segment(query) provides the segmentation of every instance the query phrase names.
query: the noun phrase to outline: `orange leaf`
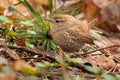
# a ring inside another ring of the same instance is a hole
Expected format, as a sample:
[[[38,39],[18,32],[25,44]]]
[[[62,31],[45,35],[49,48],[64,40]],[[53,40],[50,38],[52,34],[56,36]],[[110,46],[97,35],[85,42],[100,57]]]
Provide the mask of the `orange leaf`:
[[[25,46],[26,37],[14,37],[14,39],[15,43],[19,46]]]

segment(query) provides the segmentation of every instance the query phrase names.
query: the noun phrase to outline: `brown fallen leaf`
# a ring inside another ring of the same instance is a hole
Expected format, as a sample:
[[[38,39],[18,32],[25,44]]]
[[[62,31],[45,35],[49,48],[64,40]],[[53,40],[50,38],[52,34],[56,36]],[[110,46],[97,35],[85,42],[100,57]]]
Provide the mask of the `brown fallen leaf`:
[[[94,18],[98,18],[99,22],[98,20],[97,27],[98,27],[104,30],[109,31],[115,32],[119,32],[119,28],[118,30],[117,26],[120,22],[119,21],[119,12],[120,14],[119,9],[120,1],[116,0],[118,1],[112,1],[111,3],[106,0],[103,2],[102,3],[106,2],[105,3],[104,5],[99,5],[101,4],[97,5],[94,3],[97,3],[97,0],[86,0],[85,4],[85,8],[83,12],[85,14],[85,18],[88,22],[94,19]],[[98,1],[99,3],[99,0]]]
[[[119,26],[120,22],[120,10],[119,5],[120,7],[120,1],[118,0],[113,0],[113,1],[106,5],[106,7],[102,8],[101,13],[103,21],[104,20],[108,21],[109,23],[118,24]]]
[[[119,54],[108,54],[107,56],[104,54],[100,55],[91,55],[85,59],[88,60],[90,64],[92,64],[93,67],[96,67],[101,69],[105,71],[116,72],[114,71],[119,72],[120,65],[119,67],[120,63],[119,62],[115,62],[114,58],[115,60],[115,56],[116,57],[120,56]],[[120,60],[120,57],[119,58]]]
[[[22,60],[18,60],[13,63],[13,67],[15,71],[15,72],[19,72],[17,71],[24,73],[22,74],[26,74],[28,73],[24,70],[26,69],[35,70],[36,72],[37,69],[33,67],[29,64]]]
[[[25,41],[26,41],[26,37],[22,36],[24,37],[16,37],[18,36],[14,37],[14,40],[18,47],[19,46],[26,46]]]
[[[85,17],[86,18],[88,22],[95,18],[100,18],[101,16],[100,11],[101,9],[96,5],[95,4],[93,1],[94,0],[86,0],[85,5],[84,13]]]

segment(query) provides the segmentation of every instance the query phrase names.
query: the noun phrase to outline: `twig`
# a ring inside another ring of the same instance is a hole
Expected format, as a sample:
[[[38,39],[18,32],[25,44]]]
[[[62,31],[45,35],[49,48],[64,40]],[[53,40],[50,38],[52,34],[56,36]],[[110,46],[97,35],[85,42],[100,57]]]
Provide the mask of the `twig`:
[[[4,52],[8,54],[8,56],[15,60],[19,60],[21,58],[16,54],[12,54],[12,52],[5,44],[4,46],[5,43],[3,41],[3,44],[0,44],[0,47],[3,47],[4,48]]]
[[[85,52],[85,53],[81,55],[84,55],[89,54],[94,52],[99,51],[110,48],[115,47],[120,47],[120,44],[116,45],[114,45],[102,48],[94,50],[89,52]]]
[[[7,45],[7,46],[8,47],[11,49],[15,49],[24,51],[28,53],[40,55],[38,56],[46,56],[44,57],[49,59],[53,62],[58,62],[55,58],[53,54],[52,56],[52,53],[40,50],[40,51],[31,50],[31,49],[25,47],[15,46],[11,46]],[[70,66],[75,67],[79,69],[86,70],[84,71],[90,72],[84,67],[87,65],[81,64],[77,64],[72,62],[66,61],[66,64],[67,62]],[[6,46],[6,45],[4,45],[0,44],[1,48],[2,47]]]
[[[41,56],[44,56],[49,59],[53,61],[55,61],[54,55],[52,55],[52,53],[41,50],[38,51],[30,49],[25,47],[16,46],[12,46],[6,45],[11,49],[16,49],[27,52],[27,53],[34,54]]]

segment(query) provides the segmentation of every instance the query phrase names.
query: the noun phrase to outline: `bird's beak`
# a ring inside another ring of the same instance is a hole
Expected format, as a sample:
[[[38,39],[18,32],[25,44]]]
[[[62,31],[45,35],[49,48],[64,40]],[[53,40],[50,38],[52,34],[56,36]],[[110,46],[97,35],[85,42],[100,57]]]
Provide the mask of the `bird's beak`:
[[[47,20],[49,22],[54,22],[54,19],[46,18],[44,19]]]

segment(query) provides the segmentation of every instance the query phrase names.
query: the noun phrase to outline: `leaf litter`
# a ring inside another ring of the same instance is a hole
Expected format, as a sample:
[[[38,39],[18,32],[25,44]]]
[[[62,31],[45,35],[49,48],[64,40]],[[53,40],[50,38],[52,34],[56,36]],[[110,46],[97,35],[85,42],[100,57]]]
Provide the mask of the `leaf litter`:
[[[100,0],[87,0],[88,2],[92,4],[90,8],[95,9],[93,10],[98,11],[97,14],[99,14],[104,17],[101,20],[101,17],[98,24],[100,24],[103,26],[103,23],[108,25],[108,24],[113,26],[114,25],[110,23],[114,23],[118,32],[114,32],[111,27],[107,26],[104,26],[105,28],[100,29],[94,28],[92,29],[96,31],[90,34],[93,36],[94,45],[86,46],[89,48],[85,52],[81,50],[83,52],[67,53],[65,52],[59,48],[58,47],[59,53],[60,54],[57,54],[53,52],[49,52],[45,50],[35,47],[30,48],[25,46],[25,42],[28,37],[24,36],[19,38],[13,35],[12,40],[14,40],[17,45],[17,46],[12,45],[8,45],[8,44],[4,38],[3,40],[1,36],[0,45],[0,54],[1,52],[0,61],[0,80],[83,80],[88,80],[92,79],[102,80],[105,76],[106,80],[107,80],[107,76],[111,77],[112,76],[114,78],[110,80],[119,80],[120,78],[116,77],[117,74],[120,74],[120,30],[118,24],[119,26],[119,20],[117,20],[119,16],[117,10],[118,12],[118,6],[120,5],[118,0],[113,0],[113,2],[109,2],[108,0],[104,0],[104,4],[100,4]],[[90,13],[91,11],[90,10],[92,9],[84,8],[89,11],[85,12],[82,12],[85,14],[85,18],[89,21],[89,19],[93,19],[93,15],[97,13]],[[21,5],[19,5],[14,9],[18,8],[17,7],[21,9],[16,9],[21,12],[22,11],[24,12],[24,16],[26,16],[31,19],[31,15],[29,15],[27,10]],[[59,6],[61,6],[61,4],[65,4],[61,8],[64,8],[68,10],[72,7],[71,6],[72,1],[71,0],[69,5],[69,0],[68,0],[68,4],[63,2],[62,1],[60,5],[58,1]],[[14,13],[17,16],[13,16],[13,12],[9,15],[8,16],[9,19],[13,19],[13,17],[19,20],[20,19],[26,19],[26,17],[24,17],[19,14],[19,16]],[[112,8],[116,8],[116,12],[111,14],[110,15],[107,11]],[[9,12],[8,8],[4,7],[7,8],[0,13],[0,14],[3,15],[5,10],[5,14],[9,13]],[[116,17],[114,18],[110,18],[111,20],[109,21],[104,18],[112,15]],[[75,1],[73,1],[73,5],[75,6],[79,1],[75,3]],[[69,14],[71,10],[64,12]],[[12,23],[9,23],[15,25],[16,22]],[[79,13],[83,9],[79,9]],[[39,13],[43,13],[44,11],[41,12],[41,9]],[[32,5],[36,7],[39,5]],[[118,4],[114,6],[113,7],[114,4]],[[113,47],[108,47],[110,46],[115,46]],[[106,32],[106,27],[107,27],[107,31]],[[82,0],[80,0],[81,4]],[[36,4],[36,2],[34,3],[32,4]],[[74,15],[72,11],[72,15]],[[99,20],[99,16],[97,16],[98,18]],[[84,54],[86,53],[90,53],[88,54]],[[106,73],[107,75],[103,75]],[[9,6],[9,5],[10,4],[6,5]],[[116,20],[115,21],[115,22],[112,21]],[[102,22],[100,22],[100,21],[104,21]],[[113,74],[111,75],[108,74]]]

